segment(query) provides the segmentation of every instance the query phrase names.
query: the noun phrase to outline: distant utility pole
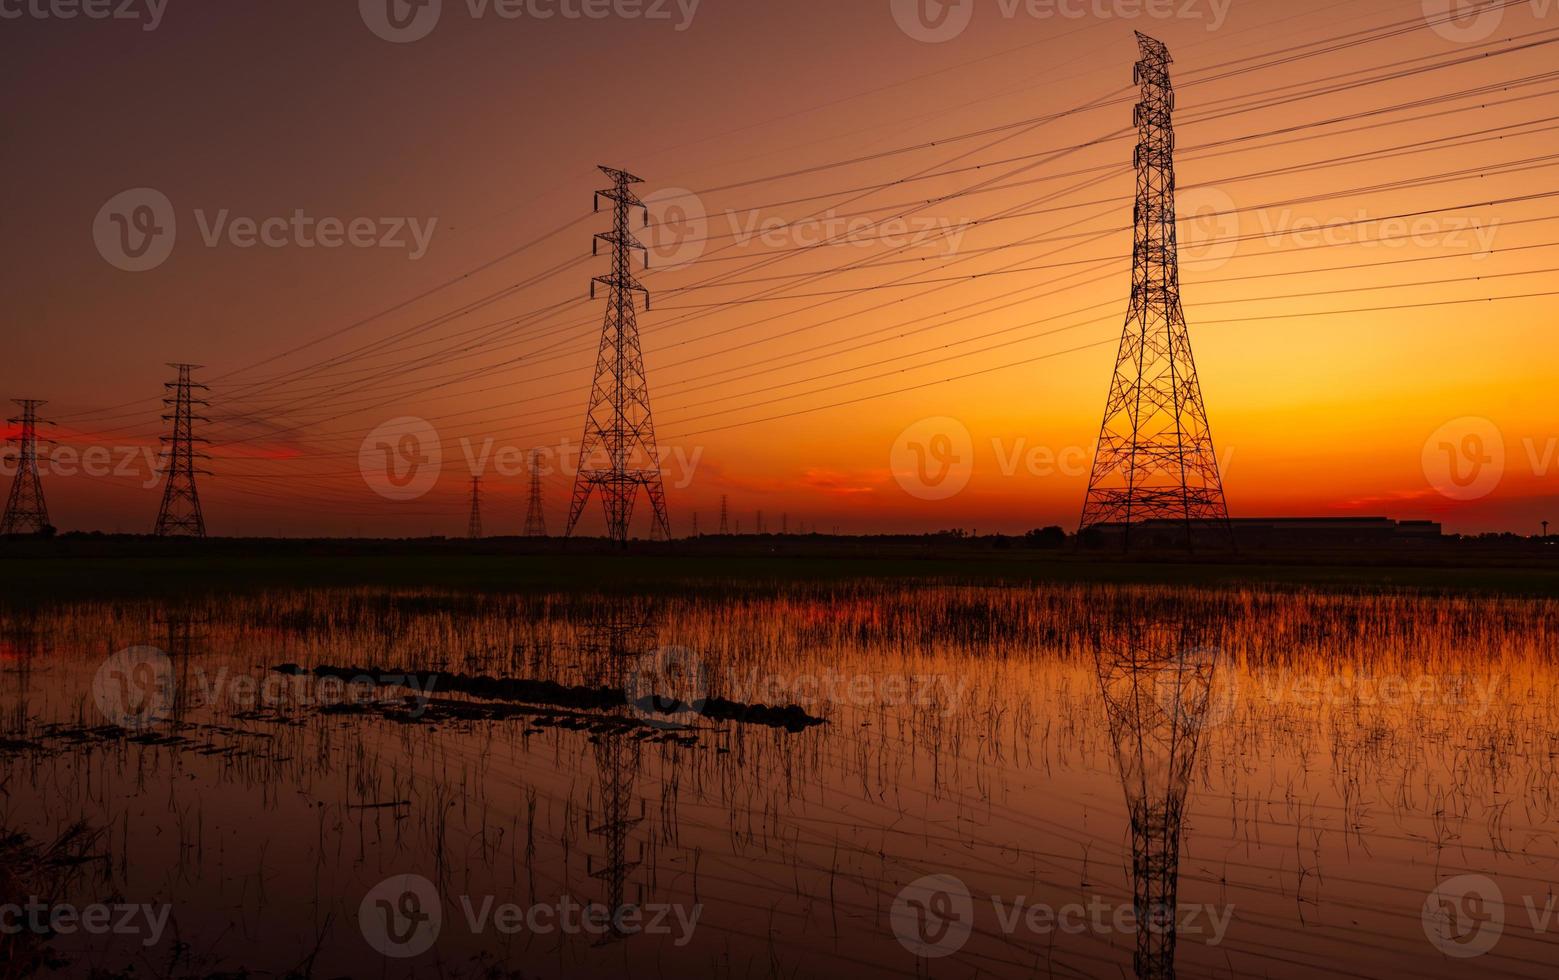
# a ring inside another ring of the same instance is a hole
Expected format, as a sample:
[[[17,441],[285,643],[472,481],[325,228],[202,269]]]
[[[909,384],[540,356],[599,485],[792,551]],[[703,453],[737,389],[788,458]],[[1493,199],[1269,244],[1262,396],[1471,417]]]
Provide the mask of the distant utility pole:
[[[162,419],[172,423],[172,435],[164,436],[166,469],[165,490],[155,528],[156,536],[181,536],[205,538],[206,530],[196,484],[196,475],[207,471],[196,469],[195,460],[207,458],[205,454],[195,452],[194,445],[208,441],[194,436],[194,422],[208,420],[203,416],[193,414],[194,406],[207,406],[207,401],[193,397],[193,390],[207,391],[207,386],[192,381],[192,373],[199,365],[171,363],[178,373],[177,380],[164,385],[173,393],[164,399],[164,405],[172,408],[172,414],[163,414]]]
[[[468,528],[468,538],[474,540],[483,537],[480,500],[481,477],[473,476],[471,484],[471,507]]]
[[[21,416],[7,420],[8,424],[20,426],[19,434],[10,441],[18,442],[19,450],[16,472],[0,528],[0,534],[7,535],[46,533],[51,527],[39,473],[37,450],[37,425],[50,423],[39,421],[36,410],[47,402],[41,400],[21,399],[14,402],[23,409]]]
[[[719,524],[719,535],[730,535],[730,530],[728,508],[728,495],[722,495],[721,500]]]
[[[788,512],[782,512],[782,526],[781,533],[787,535],[788,535]]]
[[[637,295],[643,293],[648,311],[649,295],[632,273],[633,252],[648,253],[630,230],[630,215],[640,209],[648,225],[648,209],[630,187],[642,179],[617,169],[600,168],[613,182],[612,188],[595,193],[596,208],[603,198],[613,202],[613,229],[594,236],[593,253],[603,241],[612,247],[611,273],[591,280],[591,298],[598,283],[608,288],[607,310],[598,355],[566,531],[571,536],[593,490],[600,492],[606,513],[608,536],[622,547],[627,546],[630,521],[638,491],[643,488],[653,511],[652,536],[670,540],[669,522],[636,316]]]
[[[760,535],[765,533],[764,514],[761,509],[756,512],[755,533]]]
[[[542,453],[538,450],[532,452],[531,463],[531,477],[528,509],[524,533],[526,537],[543,538],[547,536],[545,517],[542,498],[542,486],[540,469]]]
[[[699,516],[697,512],[694,512],[692,516],[692,536],[696,538],[699,536]]]

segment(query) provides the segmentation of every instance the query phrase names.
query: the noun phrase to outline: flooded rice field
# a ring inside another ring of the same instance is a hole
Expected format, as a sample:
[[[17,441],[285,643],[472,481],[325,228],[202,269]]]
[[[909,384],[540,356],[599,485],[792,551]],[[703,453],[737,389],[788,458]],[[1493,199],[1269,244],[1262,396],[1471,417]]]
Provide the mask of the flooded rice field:
[[[1559,957],[1558,603],[1542,600],[1084,587],[1009,588],[859,583],[627,595],[516,595],[302,591],[183,603],[98,602],[6,611],[0,621],[0,966],[5,976],[590,977],[1243,977],[1550,976]]]

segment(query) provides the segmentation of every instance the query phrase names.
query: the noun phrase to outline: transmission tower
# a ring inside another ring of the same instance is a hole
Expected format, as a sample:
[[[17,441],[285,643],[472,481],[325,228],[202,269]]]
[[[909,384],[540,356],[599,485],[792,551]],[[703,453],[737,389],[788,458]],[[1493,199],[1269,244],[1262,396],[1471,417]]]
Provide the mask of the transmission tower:
[[[1107,712],[1132,832],[1134,906],[1137,923],[1134,971],[1139,980],[1173,980],[1179,852],[1186,800],[1201,728],[1205,724],[1216,658],[1204,651],[1192,649],[1187,630],[1161,626],[1128,630],[1126,637],[1108,648],[1096,651],[1096,670]]]
[[[595,193],[596,210],[602,198],[613,202],[613,231],[595,235],[593,254],[604,240],[612,249],[612,272],[591,281],[591,298],[598,283],[609,288],[607,307],[565,537],[571,536],[592,492],[599,489],[605,510],[609,537],[620,545],[627,545],[631,515],[638,491],[642,486],[653,510],[652,537],[671,538],[636,316],[636,294],[642,293],[649,309],[649,294],[633,275],[631,259],[634,251],[647,252],[630,231],[630,215],[635,208],[643,211],[646,225],[649,211],[629,186],[643,181],[623,171],[600,167],[613,182],[613,188]]]
[[[531,459],[531,477],[528,509],[524,533],[526,537],[543,538],[547,535],[542,496],[541,465],[541,451],[533,451]]]
[[[1188,547],[1197,526],[1213,525],[1232,537],[1218,466],[1180,298],[1175,203],[1173,92],[1169,75],[1170,55],[1162,42],[1137,33],[1142,58],[1135,64],[1135,78],[1142,91],[1134,112],[1139,138],[1135,154],[1136,190],[1133,274],[1130,304],[1107,402],[1081,522],[1081,531],[1103,524],[1122,524],[1123,543],[1129,547],[1131,526],[1151,519],[1183,523]]]
[[[473,475],[471,483],[471,504],[467,534],[468,538],[474,540],[483,537],[483,532],[481,516],[481,477]]]
[[[195,460],[206,458],[205,454],[196,452],[194,445],[208,440],[196,438],[193,433],[194,422],[208,419],[194,414],[194,406],[207,406],[206,400],[193,398],[193,390],[208,390],[206,386],[192,381],[192,371],[199,369],[198,365],[171,363],[178,373],[177,381],[164,383],[172,397],[164,397],[164,405],[172,410],[172,414],[163,414],[162,420],[172,422],[172,435],[163,437],[167,473],[164,493],[155,529],[156,536],[184,536],[205,538],[206,530],[196,484],[196,474],[205,472],[196,469]]]
[[[728,505],[728,496],[722,494],[719,523],[719,534],[726,535],[730,534]]]
[[[7,420],[9,425],[19,426],[18,434],[12,439],[19,447],[16,472],[0,528],[0,535],[45,534],[52,530],[40,478],[37,448],[37,426],[48,423],[37,419],[37,409],[47,403],[41,400],[21,399],[14,402],[22,408],[22,415]]]

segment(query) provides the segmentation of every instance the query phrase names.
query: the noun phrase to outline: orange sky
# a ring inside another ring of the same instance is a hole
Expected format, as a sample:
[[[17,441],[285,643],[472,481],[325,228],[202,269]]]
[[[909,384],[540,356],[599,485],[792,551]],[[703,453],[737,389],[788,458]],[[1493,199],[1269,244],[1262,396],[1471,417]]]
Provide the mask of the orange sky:
[[[1535,529],[1559,514],[1553,299],[1559,226],[1553,153],[1559,86],[1559,10],[1534,0],[1431,27],[1436,1],[1323,3],[1178,1],[1171,4],[1065,3],[964,0],[968,26],[948,41],[923,41],[892,1],[744,3],[665,4],[667,19],[567,17],[579,4],[535,0],[517,20],[447,0],[434,29],[408,44],[378,38],[356,4],[173,5],[138,22],[29,17],[6,24],[22,53],[2,67],[19,99],[9,120],[12,179],[3,247],[11,322],[0,393],[45,399],[60,447],[103,450],[115,464],[99,476],[56,465],[44,474],[53,518],[62,529],[149,530],[160,492],[134,454],[156,444],[165,361],[196,361],[211,386],[211,461],[201,489],[212,534],[461,534],[471,471],[460,444],[489,447],[486,529],[516,534],[524,519],[526,476],[513,462],[536,446],[564,455],[578,444],[603,309],[586,291],[607,266],[588,247],[610,216],[589,213],[599,162],[638,172],[654,204],[652,310],[639,316],[675,531],[714,530],[722,494],[737,520],[850,531],[1075,527],[1129,289],[1134,28],[1164,39],[1174,56],[1184,302],[1233,516],[1351,513],[1443,519],[1451,530]],[[424,497],[389,501],[365,482],[358,453],[368,432],[404,416],[428,420],[444,447],[440,477]],[[105,204],[138,187],[164,195],[177,225],[171,255],[148,271],[121,271],[102,252]],[[321,219],[365,219],[395,247],[301,247]],[[820,245],[812,216],[885,221],[847,243]],[[1471,446],[1500,479],[1461,487],[1444,470]],[[953,449],[933,486],[912,466],[916,446]],[[548,520],[562,527],[570,479],[548,475]],[[244,219],[280,218],[275,243],[245,246]]]

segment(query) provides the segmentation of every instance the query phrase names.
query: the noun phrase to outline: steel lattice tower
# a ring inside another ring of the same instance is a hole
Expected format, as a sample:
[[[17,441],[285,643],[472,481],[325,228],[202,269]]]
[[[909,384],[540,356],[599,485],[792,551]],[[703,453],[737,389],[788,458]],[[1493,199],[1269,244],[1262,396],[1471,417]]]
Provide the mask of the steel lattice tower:
[[[1082,531],[1101,524],[1122,524],[1128,547],[1131,525],[1150,520],[1183,521],[1188,545],[1195,526],[1212,524],[1232,536],[1219,470],[1180,298],[1175,202],[1173,95],[1168,69],[1171,59],[1164,44],[1137,32],[1142,57],[1134,67],[1142,98],[1134,109],[1139,138],[1135,153],[1136,189],[1133,274],[1130,304],[1110,388],[1081,522]]]
[[[481,477],[473,475],[471,483],[471,505],[467,533],[468,538],[474,540],[483,537],[483,530],[481,516]]]
[[[528,509],[524,533],[526,537],[542,538],[547,536],[542,494],[541,465],[541,451],[533,451],[530,466],[531,474]]]
[[[192,397],[194,389],[207,390],[206,386],[192,382],[192,373],[199,365],[173,363],[168,365],[178,371],[177,381],[165,383],[165,388],[171,390],[173,396],[164,398],[164,405],[173,409],[172,414],[163,414],[162,419],[172,423],[172,435],[163,437],[167,472],[164,493],[155,528],[156,536],[185,536],[205,538],[206,530],[196,484],[196,473],[195,459],[205,459],[205,454],[195,452],[194,444],[207,442],[193,435],[194,421],[208,421],[194,413],[194,407],[208,405],[205,400]]]
[[[1134,971],[1139,980],[1174,978],[1179,852],[1185,805],[1201,728],[1205,722],[1216,658],[1193,647],[1185,630],[1163,627],[1130,630],[1122,641],[1096,653],[1096,669],[1107,712],[1132,832],[1132,877],[1137,928]]]
[[[728,505],[728,496],[722,494],[719,524],[719,533],[727,536],[730,532],[729,526]]]
[[[14,402],[23,409],[21,416],[8,419],[8,424],[20,426],[18,435],[11,440],[18,444],[19,450],[15,475],[0,528],[0,535],[37,534],[47,533],[52,529],[40,479],[37,448],[37,426],[46,423],[37,419],[37,409],[47,403],[41,400],[19,399]]]
[[[592,247],[597,255],[601,241],[612,246],[612,272],[591,281],[591,298],[598,283],[609,288],[607,308],[565,536],[571,536],[592,492],[599,489],[606,514],[608,537],[625,547],[637,492],[643,488],[654,512],[651,535],[671,539],[663,485],[636,318],[636,295],[642,293],[648,311],[649,294],[634,276],[631,262],[634,251],[648,253],[630,230],[630,213],[641,210],[648,225],[648,210],[630,187],[642,179],[622,171],[600,167],[615,185],[594,195],[597,211],[603,198],[613,202],[613,231],[596,235]]]

